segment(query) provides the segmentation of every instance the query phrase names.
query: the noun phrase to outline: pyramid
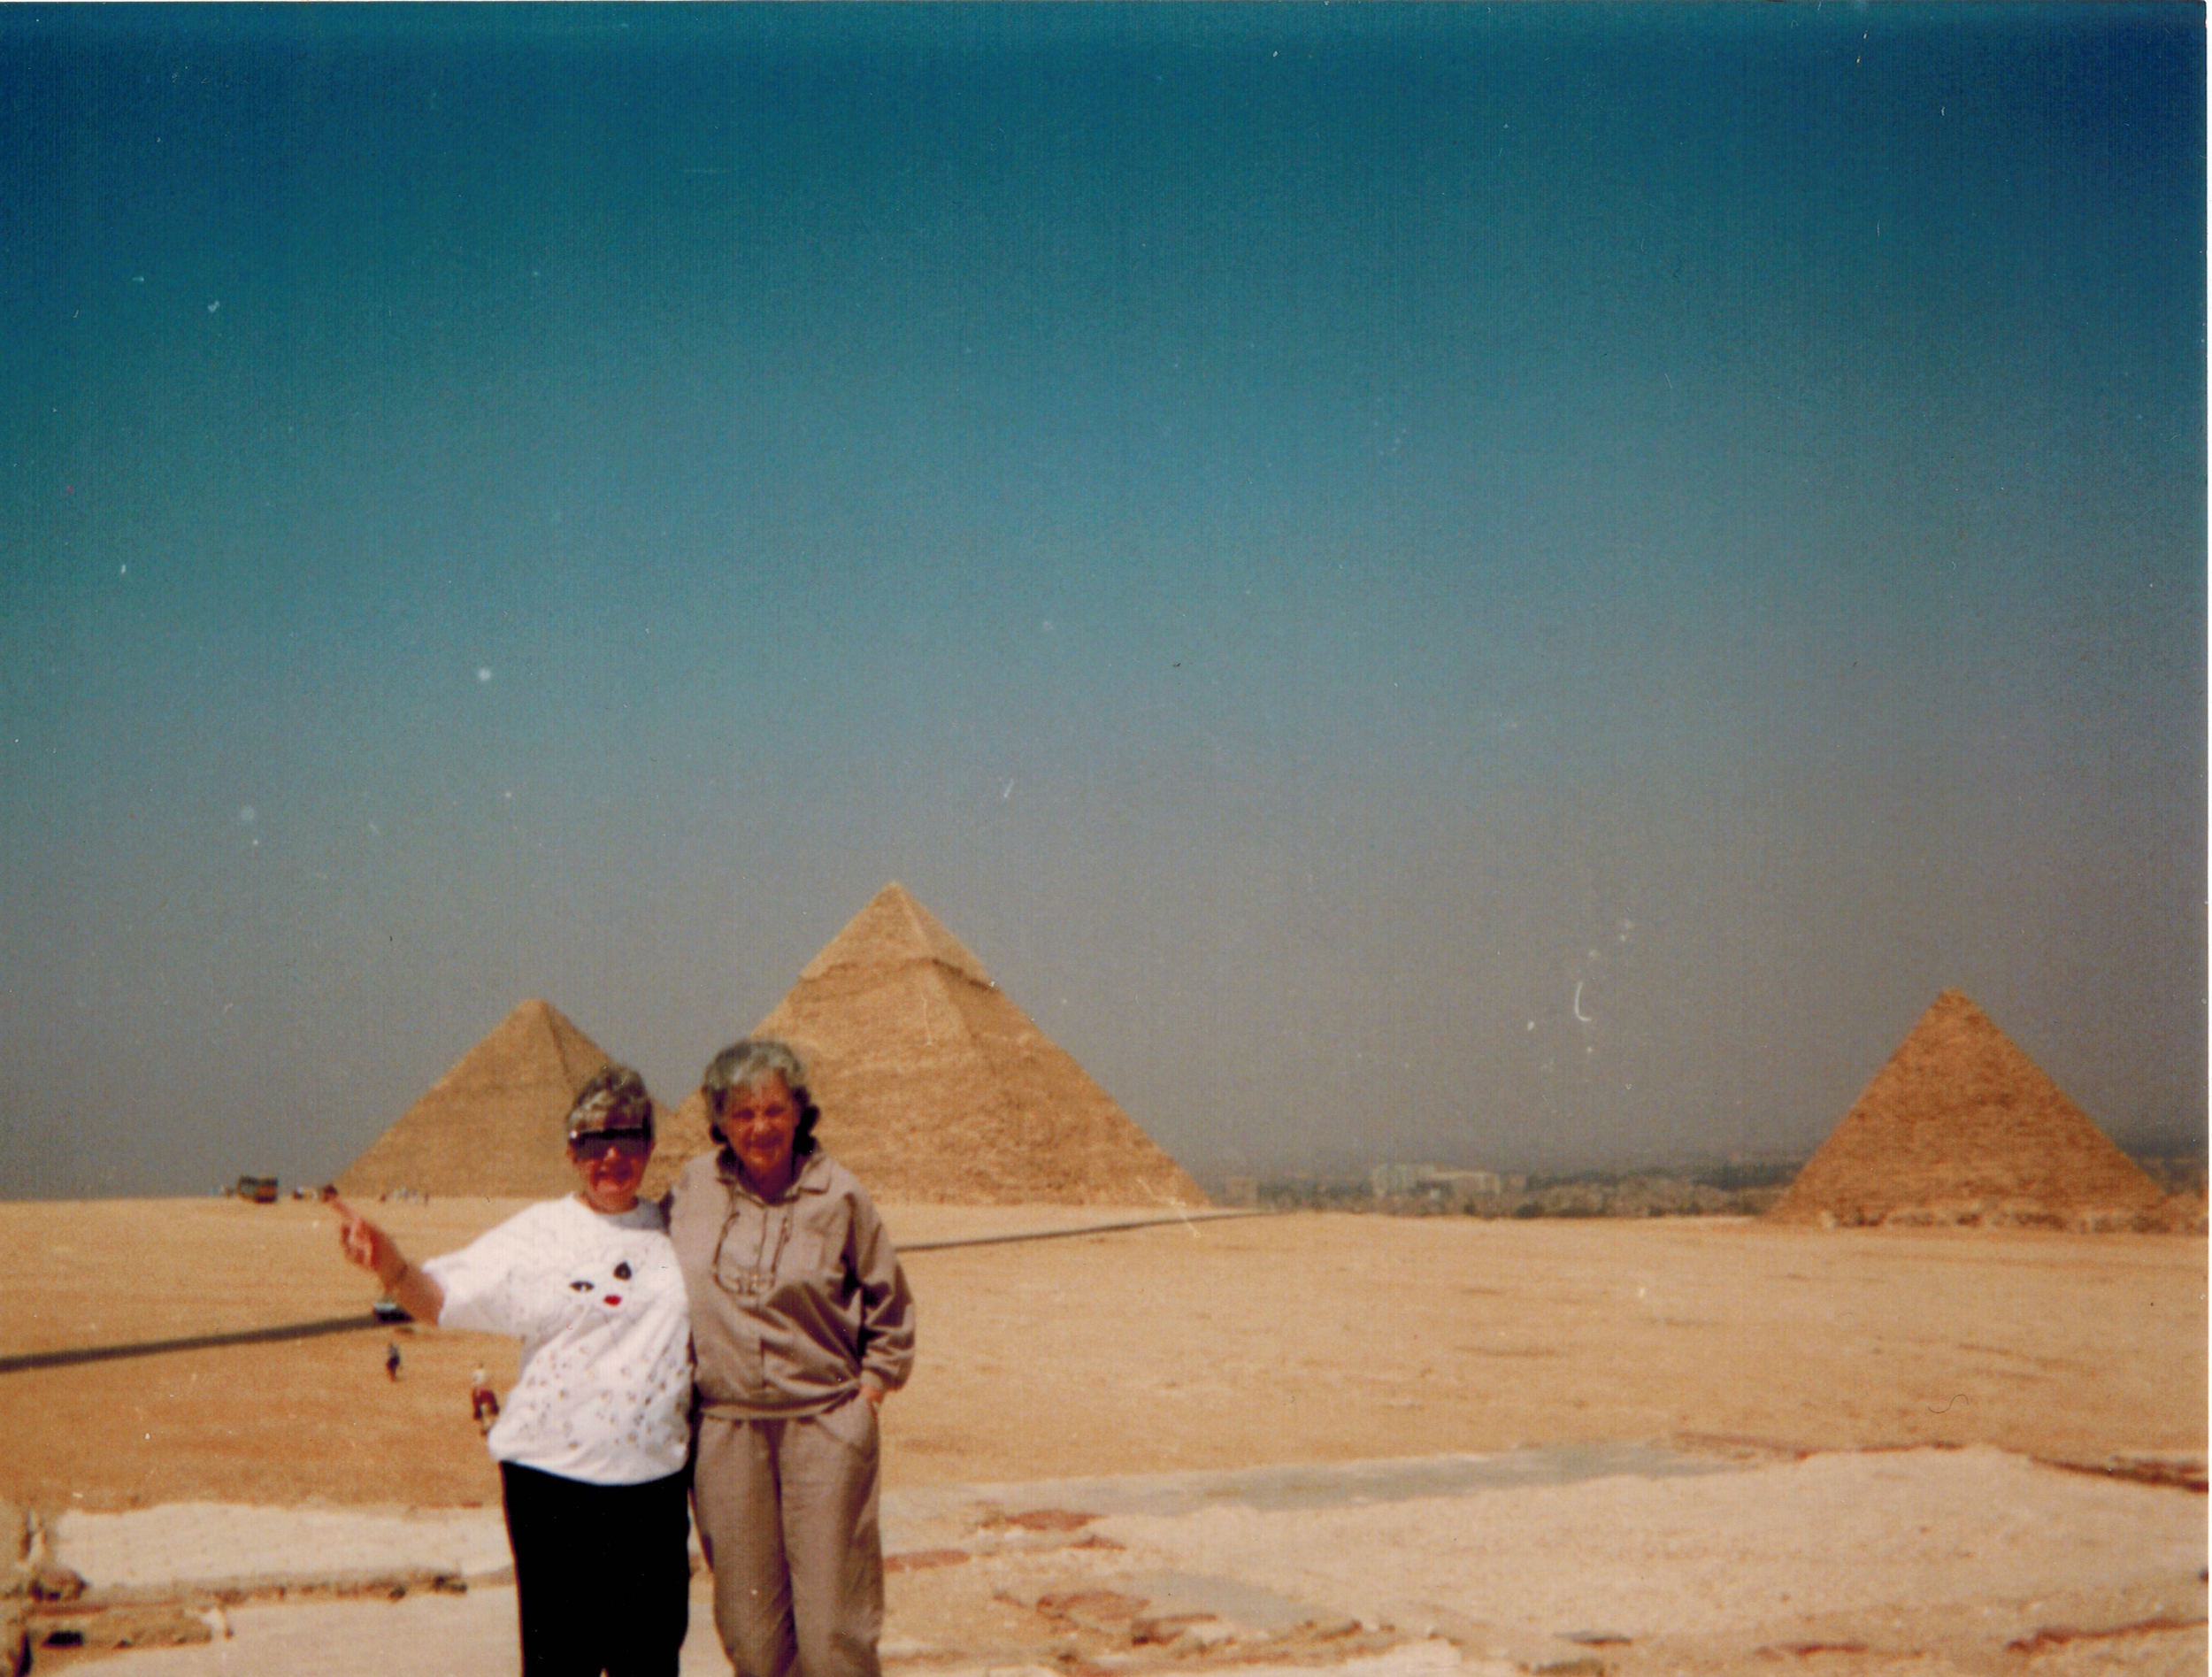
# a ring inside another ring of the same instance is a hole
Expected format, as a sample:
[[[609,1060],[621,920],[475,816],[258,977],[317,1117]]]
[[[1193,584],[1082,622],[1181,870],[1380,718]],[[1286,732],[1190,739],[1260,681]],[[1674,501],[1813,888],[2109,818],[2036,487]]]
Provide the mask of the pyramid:
[[[1841,1224],[1985,1224],[2078,1227],[2124,1226],[2153,1218],[2166,1196],[1964,993],[1948,989],[1939,996],[1768,1215],[1779,1220]]]
[[[574,1190],[575,1179],[565,1156],[562,1124],[578,1089],[609,1058],[557,1009],[535,998],[524,1001],[449,1070],[336,1180],[342,1193],[369,1196],[401,1189],[442,1196],[554,1197]]]
[[[1207,1204],[1202,1190],[1079,1065],[1000,990],[976,958],[895,881],[887,886],[814,958],[792,989],[751,1033],[785,1038],[806,1058],[824,1144],[881,1201],[975,1204],[1031,1203],[1190,1206]],[[662,1124],[661,1142],[645,1187],[649,1193],[690,1158],[709,1150],[704,1098],[696,1092]]]

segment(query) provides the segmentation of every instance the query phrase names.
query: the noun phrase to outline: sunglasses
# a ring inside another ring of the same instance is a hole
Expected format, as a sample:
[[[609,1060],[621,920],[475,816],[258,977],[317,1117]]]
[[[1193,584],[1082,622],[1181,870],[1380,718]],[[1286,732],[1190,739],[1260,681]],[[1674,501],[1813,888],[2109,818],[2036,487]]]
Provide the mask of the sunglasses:
[[[579,1153],[595,1154],[610,1147],[624,1152],[643,1152],[652,1146],[653,1139],[648,1132],[626,1131],[588,1131],[571,1136],[569,1147]]]

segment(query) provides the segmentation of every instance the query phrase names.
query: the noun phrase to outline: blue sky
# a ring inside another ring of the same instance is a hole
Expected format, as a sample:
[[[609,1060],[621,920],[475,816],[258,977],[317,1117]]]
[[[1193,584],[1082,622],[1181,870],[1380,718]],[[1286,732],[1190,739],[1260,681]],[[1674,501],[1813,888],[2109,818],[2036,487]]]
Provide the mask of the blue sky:
[[[248,1168],[330,1176],[521,997],[542,994],[672,1101],[887,879],[902,879],[1152,1134],[1198,1170],[1337,1168],[1410,1156],[1543,1168],[1814,1146],[1940,988],[1963,987],[2108,1129],[2202,1131],[2205,1114],[2205,41],[2191,8],[2187,7],[50,10],[0,15],[0,772],[1,1193],[196,1192]]]

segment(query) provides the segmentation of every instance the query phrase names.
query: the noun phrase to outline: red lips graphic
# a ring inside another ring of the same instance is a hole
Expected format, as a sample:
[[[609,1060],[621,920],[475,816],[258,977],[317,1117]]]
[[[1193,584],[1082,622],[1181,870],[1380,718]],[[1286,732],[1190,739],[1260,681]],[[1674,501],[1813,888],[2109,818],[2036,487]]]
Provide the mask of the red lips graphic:
[[[610,1294],[603,1296],[603,1304],[610,1307],[618,1305],[621,1302],[621,1296]]]

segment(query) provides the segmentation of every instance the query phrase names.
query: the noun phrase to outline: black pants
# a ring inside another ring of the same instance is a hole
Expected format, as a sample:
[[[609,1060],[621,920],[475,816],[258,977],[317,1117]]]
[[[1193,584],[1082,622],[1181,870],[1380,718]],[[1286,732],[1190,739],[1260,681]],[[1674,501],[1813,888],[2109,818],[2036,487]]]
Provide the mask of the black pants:
[[[502,1463],[503,1500],[516,1573],[523,1677],[675,1677],[688,1618],[688,1470],[641,1484],[606,1486],[578,1481],[514,1464]]]

